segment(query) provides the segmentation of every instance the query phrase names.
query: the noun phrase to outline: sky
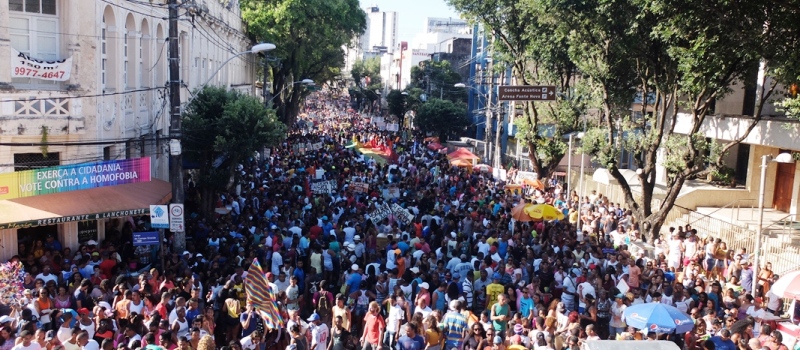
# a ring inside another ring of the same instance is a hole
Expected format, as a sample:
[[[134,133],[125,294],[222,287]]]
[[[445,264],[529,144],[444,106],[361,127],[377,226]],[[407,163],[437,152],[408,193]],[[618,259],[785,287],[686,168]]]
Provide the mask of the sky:
[[[394,11],[398,12],[398,42],[405,41],[411,41],[416,34],[424,30],[427,17],[448,17],[459,18],[458,14],[455,10],[448,6],[445,0],[360,0],[362,8],[373,5],[377,5],[381,11]]]

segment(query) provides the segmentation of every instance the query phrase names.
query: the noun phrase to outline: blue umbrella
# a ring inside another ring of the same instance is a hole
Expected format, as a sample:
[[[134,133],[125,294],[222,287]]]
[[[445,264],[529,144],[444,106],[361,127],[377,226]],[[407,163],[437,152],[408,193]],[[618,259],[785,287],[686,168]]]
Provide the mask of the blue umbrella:
[[[630,306],[625,309],[623,316],[628,326],[634,327],[638,329],[644,329],[649,332],[664,333],[683,333],[691,331],[694,327],[694,323],[691,317],[683,312],[674,307],[665,304],[652,302]]]

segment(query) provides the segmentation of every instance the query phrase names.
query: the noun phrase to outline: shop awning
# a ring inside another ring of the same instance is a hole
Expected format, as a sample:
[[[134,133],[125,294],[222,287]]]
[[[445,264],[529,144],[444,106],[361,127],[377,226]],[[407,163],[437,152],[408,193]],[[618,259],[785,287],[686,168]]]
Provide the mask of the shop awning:
[[[171,198],[171,183],[160,180],[154,179],[148,182],[127,184],[29,197],[5,200],[0,200],[0,229],[21,228],[62,223],[67,222],[92,220],[133,215],[142,215],[149,214],[149,205],[166,204]]]

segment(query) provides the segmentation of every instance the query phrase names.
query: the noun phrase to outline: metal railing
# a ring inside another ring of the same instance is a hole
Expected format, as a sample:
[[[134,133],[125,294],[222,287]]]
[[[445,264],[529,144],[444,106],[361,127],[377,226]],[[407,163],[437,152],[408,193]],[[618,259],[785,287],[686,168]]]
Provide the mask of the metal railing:
[[[774,238],[772,234],[762,234],[763,243],[759,252],[755,252],[755,241],[758,237],[757,232],[743,225],[736,224],[694,211],[688,210],[688,221],[700,234],[706,234],[714,238],[718,238],[725,242],[728,249],[736,251],[741,248],[745,249],[748,254],[759,254],[761,262],[770,262],[774,273],[781,275],[796,270],[800,265],[800,247],[790,241],[800,230],[791,226],[797,223],[793,219],[796,215],[789,215],[771,225],[764,227],[766,229],[774,225],[781,226],[770,232],[778,236]],[[686,210],[688,209],[676,205],[679,209]]]
[[[739,218],[739,213],[741,206],[741,202],[750,202],[754,203],[755,199],[749,199],[736,199],[727,203],[724,205],[705,215],[709,216],[722,210],[728,208],[730,208],[734,211],[733,216],[737,221]],[[750,220],[752,220],[752,214],[754,207],[751,203],[750,210],[751,208],[751,216]],[[692,223],[690,220],[689,224],[691,225]]]

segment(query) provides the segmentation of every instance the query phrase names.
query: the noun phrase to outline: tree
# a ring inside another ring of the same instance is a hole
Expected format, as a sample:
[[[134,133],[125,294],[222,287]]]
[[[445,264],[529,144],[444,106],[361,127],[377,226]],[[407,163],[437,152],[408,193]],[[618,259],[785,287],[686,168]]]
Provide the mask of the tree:
[[[272,90],[277,93],[286,89],[287,93],[282,96],[276,96],[274,105],[281,111],[281,119],[288,124],[292,124],[298,113],[301,99],[310,92],[299,84],[293,85],[294,80],[310,79],[322,83],[333,79],[339,76],[340,67],[344,65],[344,52],[342,47],[350,43],[351,39],[363,32],[366,27],[366,15],[361,8],[358,0],[241,0],[240,5],[242,17],[247,25],[248,32],[257,42],[270,42],[276,44],[276,49],[268,54],[272,57],[277,57],[281,62],[271,66]]]
[[[356,60],[351,70],[351,75],[357,88],[360,92],[360,95],[368,101],[368,107],[370,112],[373,112],[377,101],[379,104],[380,96],[376,91],[381,91],[383,87],[382,79],[380,73],[380,57],[374,57],[366,60]]]
[[[187,105],[183,115],[183,153],[186,159],[199,163],[197,185],[201,192],[200,210],[209,215],[213,210],[214,194],[218,192],[228,190],[233,180],[236,167],[243,160],[265,147],[279,144],[285,136],[286,126],[277,119],[274,110],[264,108],[261,102],[256,98],[242,94],[233,90],[229,91],[222,87],[207,87],[195,92],[195,98]]]
[[[460,105],[448,100],[434,99],[430,99],[419,107],[417,114],[414,120],[415,126],[425,132],[437,135],[443,142],[447,140],[447,136],[452,133],[463,130],[470,125],[471,122],[466,115],[466,111],[463,105]]]
[[[719,166],[723,155],[732,147],[743,140],[762,118],[762,108],[781,83],[787,83],[792,72],[797,72],[798,61],[791,59],[797,43],[797,32],[791,28],[798,22],[798,11],[779,3],[717,0],[697,2],[686,0],[548,0],[548,10],[542,14],[557,26],[555,35],[567,38],[569,58],[602,94],[600,125],[587,133],[583,147],[620,183],[627,203],[645,236],[652,241],[657,236],[685,181],[710,166]],[[707,140],[701,131],[707,116],[712,115],[715,102],[731,92],[731,87],[752,77],[760,65],[765,73],[759,77],[756,104],[750,125],[741,137],[721,146]],[[618,165],[623,148],[631,153],[640,185],[640,194],[635,196],[632,186],[619,170]],[[666,193],[658,206],[653,206],[657,161],[661,151],[667,174]],[[643,115],[631,116],[629,110],[636,96],[641,100]],[[681,111],[689,116],[690,123],[677,126],[676,119]]]
[[[421,62],[418,66],[411,67],[410,82],[407,88],[420,88],[427,93],[429,98],[440,98],[452,101],[465,103],[467,95],[465,89],[454,88],[454,85],[462,81],[462,77],[452,66],[450,61],[435,61],[430,60]]]
[[[388,110],[390,115],[398,116],[399,124],[402,125],[404,124],[405,113],[408,111],[408,94],[404,95],[402,91],[396,89],[392,89],[388,94],[386,99],[387,99]]]
[[[546,103],[527,101],[515,102],[523,111],[522,118],[516,118],[517,131],[516,140],[527,146],[532,168],[540,177],[547,177],[568,151],[562,136],[580,127],[580,116],[592,102],[595,95],[588,89],[573,87],[581,78],[574,63],[569,59],[568,52],[570,48],[565,36],[555,35],[555,29],[558,23],[552,21],[547,13],[546,0],[448,0],[449,4],[469,19],[483,24],[490,37],[494,68],[488,72],[494,82],[509,66],[516,85],[554,85],[564,99],[557,103]],[[498,111],[487,115],[486,128],[488,135],[493,123],[491,115]],[[503,113],[499,112],[498,127],[503,124]],[[586,96],[578,95],[588,92]],[[498,135],[504,131],[499,129]]]

